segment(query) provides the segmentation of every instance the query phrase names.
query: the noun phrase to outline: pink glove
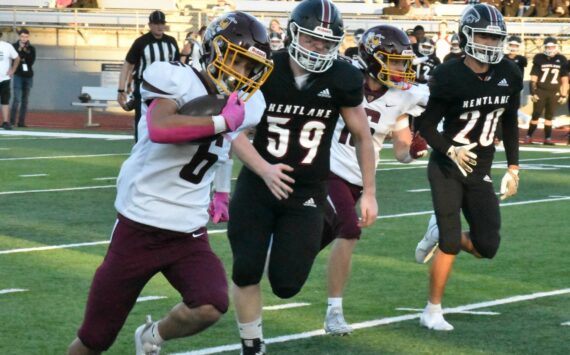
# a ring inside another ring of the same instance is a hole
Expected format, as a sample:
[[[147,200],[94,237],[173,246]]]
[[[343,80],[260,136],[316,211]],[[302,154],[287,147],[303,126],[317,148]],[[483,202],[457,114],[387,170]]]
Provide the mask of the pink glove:
[[[417,159],[422,157],[426,155],[428,151],[428,148],[427,143],[423,137],[422,138],[418,131],[413,136],[409,151],[410,155],[413,159]]]
[[[229,97],[226,104],[222,110],[221,114],[224,118],[227,126],[230,131],[234,131],[240,127],[244,120],[245,116],[245,106],[243,101],[238,98],[237,92],[233,92]]]
[[[225,222],[229,221],[229,213],[228,209],[229,203],[229,193],[215,192],[213,199],[210,203],[208,211],[213,223],[216,224],[220,222]]]

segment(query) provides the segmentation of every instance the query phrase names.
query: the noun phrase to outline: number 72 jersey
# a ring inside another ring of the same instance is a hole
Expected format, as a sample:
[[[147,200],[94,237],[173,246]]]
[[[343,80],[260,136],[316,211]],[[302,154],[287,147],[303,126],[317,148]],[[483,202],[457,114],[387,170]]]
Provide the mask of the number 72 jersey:
[[[462,61],[451,61],[443,64],[435,70],[429,84],[430,92],[430,102],[432,99],[445,103],[443,130],[443,136],[450,143],[457,146],[478,142],[477,146],[473,150],[478,156],[476,169],[487,170],[491,165],[495,150],[493,143],[497,126],[502,123],[503,117],[508,117],[512,119],[512,124],[517,125],[516,114],[519,104],[519,95],[522,88],[522,75],[515,64],[504,59],[500,63],[490,66],[489,72],[482,78],[469,69]]]

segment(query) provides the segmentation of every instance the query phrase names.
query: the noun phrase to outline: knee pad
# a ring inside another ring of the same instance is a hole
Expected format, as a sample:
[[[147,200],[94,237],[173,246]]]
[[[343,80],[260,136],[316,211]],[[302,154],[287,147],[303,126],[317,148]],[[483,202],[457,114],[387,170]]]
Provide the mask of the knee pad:
[[[474,239],[472,241],[474,246],[476,250],[481,256],[485,258],[492,259],[496,254],[499,248],[500,242],[500,234],[496,233],[491,236],[487,236],[484,240]]]
[[[273,286],[272,284],[272,289],[274,294],[280,298],[285,299],[286,299],[290,298],[294,296],[300,291],[301,287],[297,287],[277,286]]]

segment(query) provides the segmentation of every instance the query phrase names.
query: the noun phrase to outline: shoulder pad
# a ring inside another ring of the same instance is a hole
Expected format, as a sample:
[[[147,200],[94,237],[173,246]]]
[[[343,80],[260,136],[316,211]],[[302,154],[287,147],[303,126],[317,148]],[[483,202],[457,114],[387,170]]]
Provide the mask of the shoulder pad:
[[[188,91],[192,84],[194,73],[190,67],[178,62],[154,62],[143,72],[143,83],[141,89],[141,97],[145,100],[156,98],[167,98],[175,100],[181,97]]]

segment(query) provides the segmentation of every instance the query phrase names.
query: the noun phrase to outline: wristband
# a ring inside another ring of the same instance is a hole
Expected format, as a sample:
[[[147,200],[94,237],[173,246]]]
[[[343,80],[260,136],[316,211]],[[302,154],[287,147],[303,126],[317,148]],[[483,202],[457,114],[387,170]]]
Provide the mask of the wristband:
[[[120,93],[125,93],[125,90],[123,89],[118,89],[117,92]]]
[[[223,132],[227,130],[225,119],[222,115],[215,115],[217,116],[212,116],[212,120],[214,125],[214,130],[216,134],[219,133]]]

